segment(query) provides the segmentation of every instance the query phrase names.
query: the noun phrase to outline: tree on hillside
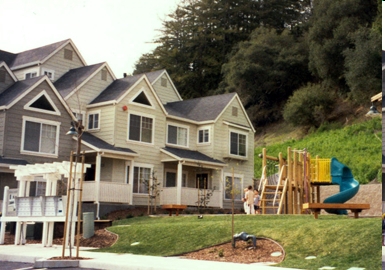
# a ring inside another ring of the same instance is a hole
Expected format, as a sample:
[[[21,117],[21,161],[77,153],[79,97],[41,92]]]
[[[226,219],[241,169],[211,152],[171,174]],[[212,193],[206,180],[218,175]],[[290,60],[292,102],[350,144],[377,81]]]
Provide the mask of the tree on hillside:
[[[251,36],[250,40],[239,43],[238,48],[227,64],[223,64],[223,72],[224,80],[221,84],[221,92],[231,92],[236,91],[239,95],[252,120],[255,125],[263,125],[277,120],[282,117],[282,110],[283,104],[294,91],[294,90],[312,79],[308,70],[308,58],[307,47],[304,38],[298,38],[291,34],[290,30],[285,30],[279,35],[276,30],[271,30],[264,28],[259,28]]]
[[[306,17],[302,11],[308,10],[310,0],[272,0],[268,1],[246,0],[185,0],[177,8],[175,12],[169,15],[168,20],[164,21],[160,36],[155,42],[160,44],[152,53],[144,54],[136,64],[135,74],[163,68],[167,69],[176,86],[180,91],[183,97],[188,98],[208,95],[217,88],[221,80],[221,67],[227,60],[227,56],[238,42],[247,40],[250,34],[255,29],[262,26],[282,32],[286,28],[300,24]]]
[[[329,0],[319,0],[314,2],[313,14],[310,20],[309,37],[309,67],[311,72],[327,85],[331,87],[338,87],[342,93],[348,91],[345,74],[345,59],[344,50],[354,47],[354,33],[362,27],[371,27],[372,23],[377,15],[377,0],[343,0],[339,1]]]

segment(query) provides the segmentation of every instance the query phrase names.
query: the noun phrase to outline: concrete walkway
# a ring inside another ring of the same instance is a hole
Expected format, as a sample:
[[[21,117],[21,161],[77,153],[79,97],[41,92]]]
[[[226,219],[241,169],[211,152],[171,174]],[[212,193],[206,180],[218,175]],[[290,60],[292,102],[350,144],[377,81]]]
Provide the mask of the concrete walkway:
[[[164,257],[124,254],[93,252],[88,248],[80,248],[79,257],[91,258],[87,260],[79,260],[79,267],[84,268],[124,270],[130,269],[141,270],[198,270],[212,269],[231,270],[249,270],[254,269],[263,270],[286,269],[292,270],[295,268],[286,268],[270,266],[258,263],[252,264],[246,264],[219,262],[210,261],[194,260],[175,257]],[[41,262],[53,257],[60,257],[62,253],[62,246],[44,247],[40,244],[29,244],[25,245],[0,245],[0,261],[11,261],[31,263],[39,264],[42,268]],[[76,256],[75,248],[72,252],[72,257]],[[66,250],[65,256],[69,256],[69,251]]]

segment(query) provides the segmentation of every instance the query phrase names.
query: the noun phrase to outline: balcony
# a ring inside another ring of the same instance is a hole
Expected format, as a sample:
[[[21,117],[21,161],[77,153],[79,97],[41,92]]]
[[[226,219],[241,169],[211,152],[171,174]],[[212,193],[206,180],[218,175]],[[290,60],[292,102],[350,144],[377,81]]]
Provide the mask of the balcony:
[[[89,181],[85,181],[83,184],[83,189],[82,200],[83,202],[88,201],[97,202],[95,201],[103,202],[116,203],[129,204],[131,196],[131,185],[122,183],[107,182],[99,181],[101,182]],[[97,193],[99,189],[99,194]]]
[[[195,188],[191,188],[183,187],[182,189],[181,204],[184,205],[196,206],[200,195],[204,195],[204,190],[200,190]],[[177,200],[177,187],[164,187],[161,193],[161,204],[175,204]],[[208,201],[207,207],[222,207],[223,196],[221,190],[214,190],[212,195]],[[205,191],[208,192],[209,190]]]

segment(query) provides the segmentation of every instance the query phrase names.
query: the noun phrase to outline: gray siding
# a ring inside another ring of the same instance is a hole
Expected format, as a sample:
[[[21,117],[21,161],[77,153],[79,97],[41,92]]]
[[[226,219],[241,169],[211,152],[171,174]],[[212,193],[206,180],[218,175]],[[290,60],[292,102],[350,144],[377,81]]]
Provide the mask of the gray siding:
[[[177,94],[176,90],[173,87],[171,82],[165,74],[163,74],[159,79],[155,81],[152,85],[160,99],[163,105],[169,102],[180,101],[180,99]],[[163,80],[164,78],[167,82],[167,86],[165,87],[161,85],[162,78]]]
[[[71,136],[67,136],[66,133],[68,130],[72,119],[58,99],[51,90],[49,86],[45,81],[29,93],[21,100],[6,112],[6,120],[4,141],[8,143],[4,144],[3,153],[4,157],[10,157],[24,159],[31,163],[39,163],[60,161],[65,160],[69,160],[70,151],[75,149],[75,144],[72,140]],[[59,134],[58,158],[50,158],[42,156],[38,156],[21,154],[20,152],[22,136],[23,120],[23,115],[26,115],[42,119],[61,122]],[[57,108],[61,111],[61,116],[54,115],[31,111],[24,110],[24,105],[26,104],[43,90],[46,90],[48,94],[55,104]]]
[[[4,142],[5,125],[5,111],[0,111],[0,156],[3,156]]]

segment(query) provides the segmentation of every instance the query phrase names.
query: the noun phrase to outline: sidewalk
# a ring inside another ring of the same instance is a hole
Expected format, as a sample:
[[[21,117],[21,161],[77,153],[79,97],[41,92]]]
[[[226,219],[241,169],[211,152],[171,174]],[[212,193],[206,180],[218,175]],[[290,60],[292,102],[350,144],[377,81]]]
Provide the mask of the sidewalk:
[[[229,270],[255,270],[257,265],[257,270],[268,270],[281,269],[294,270],[294,268],[285,268],[268,266],[263,264],[256,263],[252,264],[244,264],[220,262],[197,260],[186,259],[175,257],[164,257],[124,254],[107,253],[86,251],[91,249],[87,248],[80,248],[79,257],[91,259],[79,261],[79,267],[86,268],[124,270],[130,269],[141,270],[178,270],[182,269],[187,270],[210,270],[214,269]],[[25,245],[0,245],[0,261],[12,261],[30,263],[34,263],[41,259],[47,259],[53,257],[60,257],[62,253],[62,246],[44,247],[40,244],[29,244]],[[73,258],[76,254],[75,248],[72,253]],[[65,257],[70,253],[66,250]]]

